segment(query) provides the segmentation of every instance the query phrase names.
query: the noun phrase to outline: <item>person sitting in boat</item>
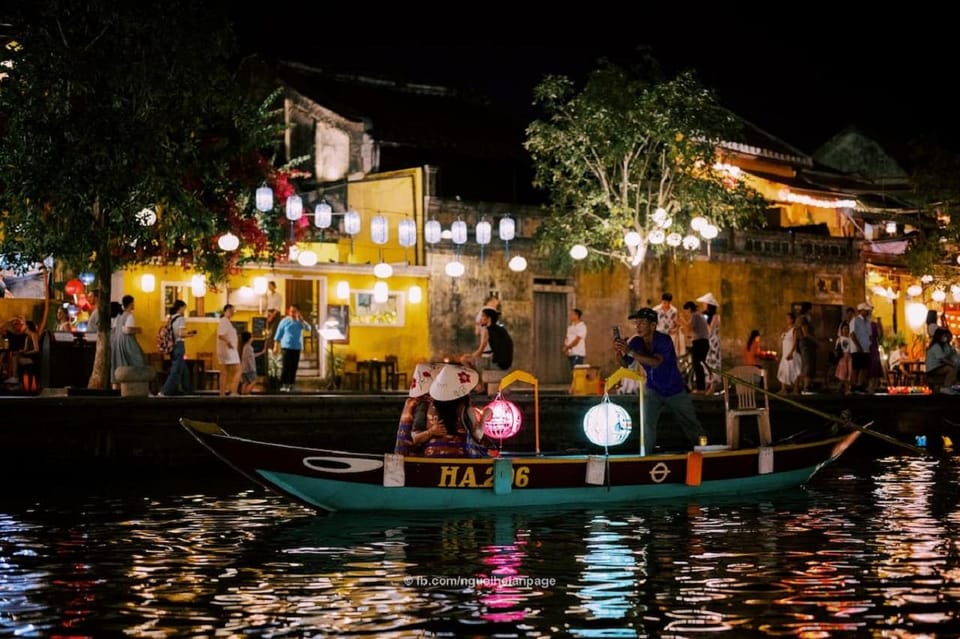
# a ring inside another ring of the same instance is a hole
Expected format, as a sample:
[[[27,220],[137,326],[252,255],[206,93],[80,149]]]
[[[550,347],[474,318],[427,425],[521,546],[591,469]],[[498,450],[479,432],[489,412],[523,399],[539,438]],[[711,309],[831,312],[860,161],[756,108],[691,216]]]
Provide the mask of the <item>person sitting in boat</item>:
[[[413,430],[411,439],[414,449],[422,445],[424,457],[482,457],[487,455],[487,450],[483,443],[483,416],[470,404],[470,393],[480,380],[477,370],[451,364],[444,364],[431,382],[428,393],[431,400],[426,412],[426,429],[422,431]]]
[[[410,390],[401,415],[396,438],[394,453],[405,456],[416,455],[421,455],[423,451],[423,445],[414,445],[413,436],[426,431],[427,417],[427,411],[432,401],[428,391],[441,366],[424,363],[416,365],[412,378]]]
[[[644,438],[646,450],[651,452],[655,450],[657,422],[664,407],[672,411],[691,446],[696,446],[705,432],[698,419],[679,368],[672,339],[668,335],[656,331],[658,316],[652,308],[642,308],[629,315],[628,319],[634,320],[637,334],[628,341],[618,338],[614,340],[614,347],[626,367],[636,361],[643,367],[646,374],[646,391],[644,395]]]

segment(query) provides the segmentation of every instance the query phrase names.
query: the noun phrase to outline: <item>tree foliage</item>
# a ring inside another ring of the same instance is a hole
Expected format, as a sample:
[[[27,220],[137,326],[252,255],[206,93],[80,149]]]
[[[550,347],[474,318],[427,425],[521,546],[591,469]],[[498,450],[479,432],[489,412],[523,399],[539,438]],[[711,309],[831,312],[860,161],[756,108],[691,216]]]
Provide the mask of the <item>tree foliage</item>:
[[[550,193],[548,211],[538,231],[538,247],[559,266],[569,262],[569,248],[578,243],[588,247],[587,267],[602,268],[618,262],[633,268],[642,264],[648,252],[670,250],[662,236],[675,232],[686,236],[691,219],[700,215],[719,228],[741,226],[758,218],[764,204],[761,198],[717,167],[717,143],[736,133],[736,120],[691,73],[683,73],[670,80],[647,80],[656,75],[652,67],[637,74],[605,62],[590,75],[580,91],[567,76],[548,76],[535,88],[535,99],[547,116],[528,126],[526,146],[535,164],[535,184]],[[624,239],[629,230],[639,234],[640,244],[628,247]]]
[[[232,34],[219,15],[205,11],[201,1],[44,0],[24,4],[25,9],[15,20],[17,46],[6,52],[12,66],[0,89],[0,109],[5,119],[0,157],[4,237],[0,252],[27,260],[53,255],[71,268],[87,268],[109,262],[113,270],[150,260],[182,263],[220,281],[234,257],[217,250],[215,238],[229,227],[252,226],[266,238],[261,248],[280,250],[284,236],[271,217],[260,217],[250,202],[252,187],[265,179],[270,167],[260,152],[275,144],[278,128],[267,107],[245,95],[235,77]],[[160,222],[147,227],[137,213],[153,209]]]
[[[282,251],[287,234],[282,215],[258,213],[252,202],[254,188],[274,173],[269,159],[283,126],[262,95],[254,100],[237,79],[234,40],[228,23],[201,0],[39,0],[22,2],[13,13],[14,42],[2,54],[9,62],[0,89],[0,257],[9,263],[28,264],[52,255],[70,271],[93,270],[99,279],[101,309],[110,300],[110,274],[128,265],[148,263],[179,264],[207,275],[211,283],[223,280],[229,269],[242,259],[268,259]],[[217,247],[217,237],[229,228],[255,250],[227,254]],[[156,224],[143,223],[155,214]],[[105,337],[109,322],[101,322]]]

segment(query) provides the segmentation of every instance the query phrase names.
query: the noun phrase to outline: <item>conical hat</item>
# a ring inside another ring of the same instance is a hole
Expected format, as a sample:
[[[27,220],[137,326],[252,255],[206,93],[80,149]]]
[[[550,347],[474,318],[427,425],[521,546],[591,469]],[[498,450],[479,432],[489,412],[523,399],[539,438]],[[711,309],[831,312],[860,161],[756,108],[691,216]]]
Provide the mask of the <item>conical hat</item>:
[[[436,401],[450,401],[458,399],[469,394],[473,388],[477,386],[480,376],[476,370],[457,365],[445,364],[436,375],[429,389],[430,396]]]
[[[427,363],[421,363],[416,365],[415,369],[412,376],[412,380],[409,392],[409,397],[415,398],[427,394],[441,366]]]
[[[696,301],[702,303],[714,306],[719,306],[718,302],[711,292],[709,292],[696,299]]]

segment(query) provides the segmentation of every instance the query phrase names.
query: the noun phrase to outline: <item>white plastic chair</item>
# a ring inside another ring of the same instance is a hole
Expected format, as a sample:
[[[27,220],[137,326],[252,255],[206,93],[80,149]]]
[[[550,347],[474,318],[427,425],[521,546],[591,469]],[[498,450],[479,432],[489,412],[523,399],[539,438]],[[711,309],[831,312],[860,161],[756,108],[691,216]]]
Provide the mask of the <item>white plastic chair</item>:
[[[740,366],[728,370],[723,377],[727,445],[732,449],[739,449],[739,426],[741,416],[756,416],[760,446],[768,446],[772,441],[770,420],[769,397],[767,393],[766,370],[753,366]],[[738,379],[764,389],[763,393],[745,384],[737,383]],[[762,400],[758,401],[758,394],[762,395]]]

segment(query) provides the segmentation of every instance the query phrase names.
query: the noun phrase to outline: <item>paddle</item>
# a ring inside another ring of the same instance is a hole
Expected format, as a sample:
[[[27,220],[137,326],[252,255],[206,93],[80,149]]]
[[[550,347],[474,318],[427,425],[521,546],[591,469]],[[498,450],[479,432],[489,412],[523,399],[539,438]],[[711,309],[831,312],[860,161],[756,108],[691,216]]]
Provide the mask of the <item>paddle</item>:
[[[859,431],[863,433],[923,456],[931,456],[929,451],[901,441],[889,435],[875,431],[855,423],[848,417],[838,416],[818,410],[793,399],[773,392],[751,382],[734,376],[726,372],[713,369],[703,364],[710,375],[715,373],[775,399],[816,415],[827,420]]]

